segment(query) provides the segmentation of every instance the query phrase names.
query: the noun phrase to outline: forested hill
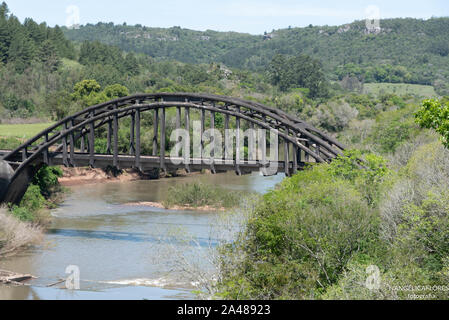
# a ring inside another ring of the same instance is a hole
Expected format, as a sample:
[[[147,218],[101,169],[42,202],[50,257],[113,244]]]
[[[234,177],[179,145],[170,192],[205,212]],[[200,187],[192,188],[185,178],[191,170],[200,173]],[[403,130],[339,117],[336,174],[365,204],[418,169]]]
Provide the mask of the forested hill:
[[[377,33],[367,32],[364,20],[341,26],[293,28],[278,30],[265,35],[256,36],[238,33],[227,33],[211,31],[201,32],[188,30],[177,27],[166,29],[100,23],[96,25],[89,24],[77,30],[63,29],[68,38],[75,41],[98,40],[128,50],[144,53],[156,58],[168,58],[191,63],[221,62],[229,66],[254,70],[263,69],[269,64],[275,54],[297,55],[303,53],[320,60],[332,80],[347,74],[365,77],[368,82],[373,78],[371,82],[402,82],[426,84],[432,84],[439,79],[449,79],[449,18],[434,18],[429,20],[409,19],[390,19],[381,21],[381,31]],[[368,68],[380,65],[403,66],[394,72],[386,71],[389,75],[376,74]],[[396,78],[390,75],[396,73]]]
[[[0,6],[0,67],[4,64],[14,64],[16,71],[22,72],[27,68],[31,66],[32,61],[40,61],[49,70],[56,70],[60,62],[60,58],[65,58],[74,59],[74,48],[71,42],[66,39],[61,29],[57,25],[54,29],[49,27],[44,23],[38,24],[28,17],[22,24],[19,19],[10,13],[7,5],[3,2]]]

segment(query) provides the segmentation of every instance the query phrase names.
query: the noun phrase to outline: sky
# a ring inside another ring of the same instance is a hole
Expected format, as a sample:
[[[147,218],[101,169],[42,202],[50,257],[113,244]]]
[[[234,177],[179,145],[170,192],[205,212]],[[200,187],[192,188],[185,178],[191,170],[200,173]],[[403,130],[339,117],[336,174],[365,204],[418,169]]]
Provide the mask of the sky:
[[[111,22],[118,24],[125,22],[129,25],[139,24],[150,27],[161,27],[166,28],[176,26],[189,29],[202,30],[232,31],[258,34],[288,27],[302,27],[310,25],[340,25],[358,20],[363,20],[377,12],[381,18],[410,17],[427,19],[433,17],[449,16],[449,1],[445,0],[332,0],[309,1],[295,0],[191,0],[119,0],[41,0],[37,1],[27,0],[5,0],[9,7],[11,12],[21,20],[30,17],[39,22],[47,22],[50,26],[71,24],[78,22],[83,25],[88,23]]]

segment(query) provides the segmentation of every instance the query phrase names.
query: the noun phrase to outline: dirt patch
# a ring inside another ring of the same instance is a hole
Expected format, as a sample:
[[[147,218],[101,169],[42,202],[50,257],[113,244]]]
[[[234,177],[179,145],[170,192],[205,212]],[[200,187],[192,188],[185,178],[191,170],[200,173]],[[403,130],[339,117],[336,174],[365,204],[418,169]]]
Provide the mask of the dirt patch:
[[[162,179],[166,178],[190,176],[201,174],[201,172],[186,173],[185,170],[181,170],[174,172],[165,173],[154,170],[150,172],[142,173],[140,171],[133,169],[129,169],[123,170],[121,174],[115,175],[111,172],[106,172],[102,169],[95,168],[72,168],[60,167],[63,171],[63,177],[58,178],[60,185],[67,187],[79,185],[90,184],[104,183],[125,182],[141,180]]]
[[[142,175],[138,171],[134,170],[124,170],[122,174],[115,176],[111,173],[108,173],[101,169],[85,168],[68,168],[62,167],[63,173],[63,177],[59,178],[59,183],[63,186],[70,186],[86,184],[91,184],[109,182],[125,182],[139,180],[143,179]]]

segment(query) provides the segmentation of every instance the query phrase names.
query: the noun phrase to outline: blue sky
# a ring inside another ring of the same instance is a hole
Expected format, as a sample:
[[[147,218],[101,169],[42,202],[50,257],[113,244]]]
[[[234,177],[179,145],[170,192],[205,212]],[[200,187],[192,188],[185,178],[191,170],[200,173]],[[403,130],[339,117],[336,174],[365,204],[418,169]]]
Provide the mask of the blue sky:
[[[367,18],[366,8],[371,5],[378,6],[381,18],[402,17],[429,18],[433,16],[449,16],[449,1],[445,0],[357,0],[323,0],[319,1],[283,0],[272,1],[262,0],[188,0],[184,1],[178,0],[119,0],[41,0],[37,1],[25,0],[8,0],[7,3],[11,11],[22,20],[28,16],[39,22],[45,21],[50,25],[66,25],[69,15],[66,11],[69,6],[73,5],[79,8],[79,16],[81,24],[102,22],[127,23],[131,25],[140,24],[151,27],[168,27],[177,26],[197,30],[237,31],[258,34],[275,29],[285,28],[289,26],[326,25],[338,25]]]

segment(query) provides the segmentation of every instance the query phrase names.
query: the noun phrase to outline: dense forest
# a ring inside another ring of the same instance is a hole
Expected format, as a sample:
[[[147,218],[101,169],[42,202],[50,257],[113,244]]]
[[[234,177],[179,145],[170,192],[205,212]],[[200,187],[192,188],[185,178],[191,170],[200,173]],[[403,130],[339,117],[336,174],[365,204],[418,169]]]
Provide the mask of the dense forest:
[[[311,26],[304,28],[291,28],[273,31],[262,36],[234,33],[223,33],[211,31],[199,32],[175,27],[168,29],[150,28],[141,26],[115,25],[111,23],[88,24],[77,30],[63,29],[68,38],[77,42],[98,40],[128,50],[143,53],[158,59],[175,59],[179,61],[191,63],[204,63],[219,62],[231,67],[242,68],[257,71],[264,71],[276,54],[295,56],[302,54],[310,56],[322,62],[327,76],[332,80],[342,79],[347,76],[357,77],[360,81],[371,82],[386,82],[434,85],[442,93],[448,90],[446,83],[449,78],[449,18],[433,18],[428,20],[408,19],[382,19],[381,30],[374,32],[367,31],[364,20],[341,26]]]

